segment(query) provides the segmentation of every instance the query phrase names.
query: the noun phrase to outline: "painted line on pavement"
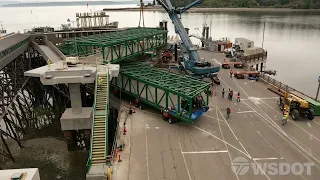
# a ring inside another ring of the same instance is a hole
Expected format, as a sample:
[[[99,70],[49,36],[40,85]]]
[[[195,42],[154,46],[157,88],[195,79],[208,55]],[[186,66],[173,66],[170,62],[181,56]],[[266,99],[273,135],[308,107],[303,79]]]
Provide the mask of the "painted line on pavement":
[[[237,180],[239,180],[238,174],[236,173],[234,172],[236,172],[234,164],[232,158],[231,160],[231,155],[229,151],[228,153],[228,157],[229,155],[230,162],[233,168],[233,172],[235,173]],[[224,143],[227,150],[228,150],[228,149],[223,133],[219,122],[218,120],[218,124],[221,136],[222,136],[223,140],[225,143]],[[218,119],[218,109],[221,115],[222,115],[219,109],[218,108],[217,106],[216,109],[216,114]],[[251,159],[250,155],[248,153],[248,155],[250,158]],[[226,122],[227,122],[223,116],[222,116]]]
[[[303,131],[311,136],[313,136],[313,138],[314,138],[318,141],[320,142],[320,139],[315,136],[314,135],[310,133],[306,130],[300,126],[295,122],[289,119],[291,122]],[[263,101],[261,101],[261,102],[277,113],[281,115],[283,114],[279,112],[275,109]],[[312,125],[308,126],[311,127],[311,126]]]
[[[184,155],[182,152],[182,149],[180,141],[179,140],[179,145],[181,153],[183,157],[183,158],[186,168],[188,174],[189,180],[193,180],[191,178],[190,172],[187,165]]]
[[[147,127],[145,129],[145,136],[146,150],[146,161],[147,165],[146,163],[147,168],[147,172],[148,180],[150,179],[149,167],[148,154],[148,146],[147,131]],[[148,127],[150,126],[147,124],[147,119],[149,118],[145,118],[145,126],[149,126]]]
[[[211,154],[214,153],[212,154],[218,153],[222,153],[229,152],[227,150],[224,150],[220,151],[196,151],[186,152],[182,152],[182,154]]]
[[[252,159],[258,161],[261,160],[278,160],[280,158],[271,157],[273,158],[254,158]]]
[[[241,111],[236,113],[239,113],[237,114],[246,113],[251,113],[255,111]]]
[[[221,122],[226,123],[226,122],[222,120],[208,115],[204,114],[203,115],[203,116],[214,119]]]

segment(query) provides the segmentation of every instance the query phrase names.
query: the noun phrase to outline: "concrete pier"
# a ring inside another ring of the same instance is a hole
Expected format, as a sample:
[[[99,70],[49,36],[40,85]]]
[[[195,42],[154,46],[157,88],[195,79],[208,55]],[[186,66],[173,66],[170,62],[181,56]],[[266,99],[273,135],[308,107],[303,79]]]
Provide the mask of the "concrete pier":
[[[75,115],[78,114],[82,113],[82,105],[81,96],[80,87],[80,83],[72,83],[70,84],[69,85],[69,89],[71,101],[72,113],[73,114]]]

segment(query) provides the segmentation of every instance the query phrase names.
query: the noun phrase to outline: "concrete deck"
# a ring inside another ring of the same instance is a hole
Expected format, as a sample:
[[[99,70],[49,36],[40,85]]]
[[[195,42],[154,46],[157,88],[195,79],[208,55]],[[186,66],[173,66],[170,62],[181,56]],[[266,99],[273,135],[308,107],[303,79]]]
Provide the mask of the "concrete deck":
[[[136,180],[140,179],[153,180],[161,179],[180,180],[204,180],[208,179],[231,180],[247,179],[254,180],[258,179],[275,180],[291,180],[306,179],[315,180],[320,178],[320,118],[316,117],[313,121],[306,120],[294,121],[290,120],[286,126],[281,126],[281,112],[277,106],[276,102],[278,98],[275,94],[268,90],[264,83],[241,79],[230,78],[229,70],[221,69],[220,74],[222,85],[217,87],[217,95],[210,98],[210,110],[195,123],[191,125],[177,123],[172,125],[162,120],[160,115],[151,113],[147,110],[139,110],[128,118],[127,127],[128,132],[127,137],[130,143],[126,144],[127,154],[123,156],[123,162],[119,163],[114,173],[116,180]],[[282,163],[304,163],[313,162],[315,166],[311,166],[311,175],[308,175],[306,169],[299,175],[272,175],[267,173],[255,176],[251,164],[258,165],[265,162]],[[250,165],[249,171],[243,175],[233,173],[232,160],[237,157],[243,157],[247,159]],[[230,88],[236,92],[240,91],[242,100],[238,104],[235,97],[232,102],[221,96],[221,87]],[[206,59],[216,59],[216,63],[222,63],[224,55],[210,52],[200,51],[200,55]],[[226,107],[231,107],[231,119],[225,120]]]

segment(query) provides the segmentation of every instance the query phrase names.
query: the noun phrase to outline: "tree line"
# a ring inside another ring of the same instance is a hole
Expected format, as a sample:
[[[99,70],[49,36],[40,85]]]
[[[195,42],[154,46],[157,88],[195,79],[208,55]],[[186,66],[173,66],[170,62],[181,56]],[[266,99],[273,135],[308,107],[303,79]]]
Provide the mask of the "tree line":
[[[205,1],[201,4],[197,6],[199,7],[218,8],[239,8],[237,7],[244,8],[257,8],[262,7],[260,8],[267,7],[282,8],[303,9],[320,9],[320,0],[203,0]],[[174,6],[184,6],[194,1],[195,0],[171,0]]]

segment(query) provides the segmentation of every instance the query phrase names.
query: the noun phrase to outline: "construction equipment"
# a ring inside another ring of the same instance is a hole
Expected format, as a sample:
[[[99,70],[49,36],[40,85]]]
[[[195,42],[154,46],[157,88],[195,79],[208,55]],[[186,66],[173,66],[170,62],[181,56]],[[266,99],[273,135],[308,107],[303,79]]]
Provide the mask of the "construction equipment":
[[[309,103],[309,102],[299,97],[288,92],[286,92],[285,91],[283,99],[281,96],[278,103],[280,110],[287,114],[287,118],[290,114],[293,120],[297,120],[299,116],[302,117],[312,120],[314,119],[314,110],[310,108]]]
[[[259,72],[257,71],[238,71],[234,74],[234,78],[235,77],[238,79],[244,79],[244,75],[246,74],[250,77],[257,78],[259,77]]]
[[[157,1],[167,12],[175,27],[175,32],[179,35],[182,42],[183,42],[182,47],[184,52],[182,56],[183,62],[182,60],[181,64],[185,70],[186,69],[188,73],[189,74],[200,78],[207,77],[211,78],[216,77],[216,73],[220,70],[220,66],[214,66],[209,62],[205,61],[204,59],[200,59],[198,52],[196,47],[194,47],[185,28],[184,27],[180,19],[181,18],[181,14],[185,12],[189,9],[198,4],[202,4],[203,0],[197,0],[188,5],[184,7],[173,7],[173,6],[170,0],[165,0],[165,4],[162,0],[157,0]]]
[[[164,50],[162,53],[162,60],[165,64],[166,63],[172,60],[173,56],[173,53],[169,50]]]
[[[226,69],[230,69],[230,65],[234,65],[235,68],[243,68],[243,66],[242,62],[223,62],[222,64],[222,68]]]

